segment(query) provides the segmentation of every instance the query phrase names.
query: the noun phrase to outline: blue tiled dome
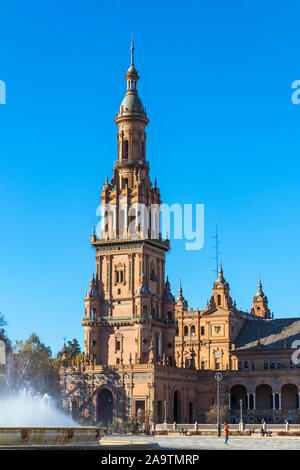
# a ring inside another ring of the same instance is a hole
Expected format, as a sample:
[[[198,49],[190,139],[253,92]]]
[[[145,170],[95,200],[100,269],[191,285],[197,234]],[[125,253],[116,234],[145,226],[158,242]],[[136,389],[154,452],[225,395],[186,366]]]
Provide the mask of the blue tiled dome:
[[[140,114],[144,115],[145,114],[145,110],[143,105],[140,99],[137,94],[126,94],[126,95],[121,104],[120,111],[123,115],[127,113],[134,114]]]

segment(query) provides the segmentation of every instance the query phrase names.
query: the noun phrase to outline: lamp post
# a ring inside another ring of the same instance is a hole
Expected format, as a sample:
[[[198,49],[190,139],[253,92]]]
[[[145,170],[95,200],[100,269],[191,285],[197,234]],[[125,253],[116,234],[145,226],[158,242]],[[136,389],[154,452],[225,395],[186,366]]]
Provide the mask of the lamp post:
[[[167,401],[164,401],[164,427],[166,430],[167,426]]]
[[[221,437],[221,433],[220,416],[220,383],[222,379],[222,374],[219,372],[218,371],[215,375],[215,379],[217,383],[217,437]]]
[[[243,431],[244,427],[243,422],[243,399],[240,399],[240,423],[239,425],[240,431]]]

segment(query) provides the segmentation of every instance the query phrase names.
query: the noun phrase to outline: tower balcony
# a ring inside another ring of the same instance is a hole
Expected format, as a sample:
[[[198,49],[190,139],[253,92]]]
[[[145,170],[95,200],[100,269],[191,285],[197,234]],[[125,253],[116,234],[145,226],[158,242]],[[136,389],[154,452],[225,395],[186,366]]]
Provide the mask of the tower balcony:
[[[149,168],[149,162],[139,159],[121,159],[123,160],[118,160],[114,162],[114,168],[118,167],[127,166],[143,166],[147,168]]]

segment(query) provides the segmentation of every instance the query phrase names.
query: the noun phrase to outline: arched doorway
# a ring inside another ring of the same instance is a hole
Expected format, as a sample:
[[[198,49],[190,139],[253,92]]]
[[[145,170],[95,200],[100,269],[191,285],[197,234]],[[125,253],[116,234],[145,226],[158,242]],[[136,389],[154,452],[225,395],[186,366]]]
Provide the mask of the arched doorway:
[[[282,392],[281,390],[282,396],[282,409],[288,410],[297,409],[298,409],[298,390],[295,384],[287,384],[282,387]]]
[[[240,400],[242,400],[242,407],[244,412],[247,408],[247,390],[245,386],[241,385],[236,385],[231,388],[231,409],[234,410],[239,410],[240,408]]]
[[[266,384],[261,384],[263,385],[259,385],[256,389],[256,408],[259,410],[273,409],[273,403],[272,390],[271,386]]]
[[[180,393],[177,391],[174,392],[173,410],[174,422],[179,423],[181,422],[181,404]]]
[[[104,389],[100,390],[97,397],[97,421],[103,423],[104,426],[106,426],[113,421],[113,404],[114,406],[112,392],[108,389]]]

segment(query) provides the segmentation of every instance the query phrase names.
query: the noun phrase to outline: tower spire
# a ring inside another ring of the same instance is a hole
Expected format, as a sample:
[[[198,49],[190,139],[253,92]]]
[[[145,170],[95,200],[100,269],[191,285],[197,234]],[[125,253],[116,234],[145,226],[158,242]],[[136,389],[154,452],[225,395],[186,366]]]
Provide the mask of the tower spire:
[[[223,280],[223,275],[222,262],[222,258],[220,258],[219,273],[218,280],[221,281]]]
[[[258,290],[257,295],[264,295],[262,289],[261,275],[259,274]]]
[[[179,284],[178,299],[181,300],[183,299],[182,289],[181,278]]]
[[[130,50],[131,52],[131,62],[130,67],[133,68],[134,68],[134,45],[133,32],[132,34],[132,38]]]

